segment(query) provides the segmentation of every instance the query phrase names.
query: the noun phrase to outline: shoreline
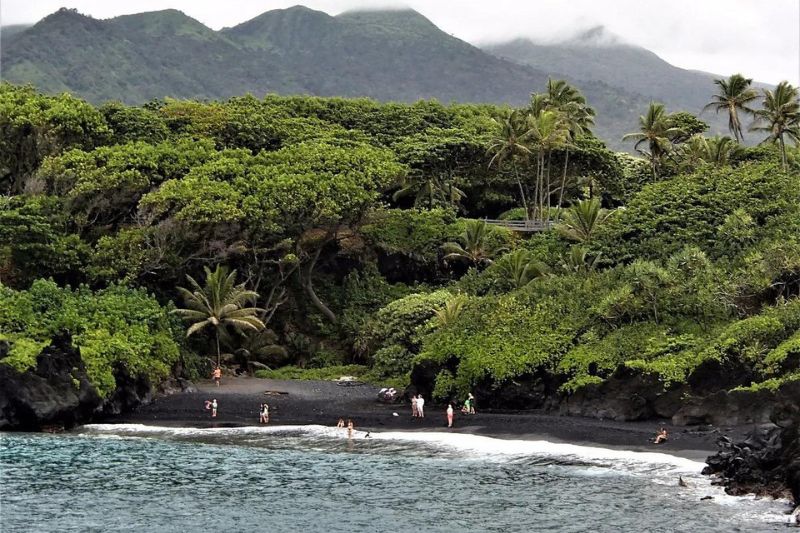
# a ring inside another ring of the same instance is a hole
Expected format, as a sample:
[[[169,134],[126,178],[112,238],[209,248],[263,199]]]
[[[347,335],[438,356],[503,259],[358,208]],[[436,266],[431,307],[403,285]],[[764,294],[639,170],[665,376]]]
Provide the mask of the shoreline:
[[[665,420],[630,422],[563,416],[549,413],[529,411],[504,412],[479,410],[475,416],[457,413],[453,429],[447,429],[443,407],[427,404],[425,419],[412,419],[409,404],[383,404],[376,401],[378,388],[371,385],[343,386],[327,381],[287,381],[243,377],[235,378],[227,377],[219,389],[209,381],[197,382],[197,392],[183,392],[156,398],[152,403],[122,415],[106,417],[96,423],[121,424],[127,423],[154,426],[194,428],[259,427],[258,408],[263,401],[270,405],[270,426],[300,426],[315,425],[334,427],[339,418],[352,419],[357,430],[381,432],[400,431],[414,431],[477,435],[507,440],[545,441],[557,444],[568,444],[640,452],[663,453],[701,462],[717,451],[716,440],[721,434],[734,438],[743,434],[751,427],[678,427]],[[218,417],[214,420],[204,408],[205,399],[217,398],[219,405]],[[662,426],[667,428],[671,438],[665,443],[656,446],[652,441],[657,430]]]

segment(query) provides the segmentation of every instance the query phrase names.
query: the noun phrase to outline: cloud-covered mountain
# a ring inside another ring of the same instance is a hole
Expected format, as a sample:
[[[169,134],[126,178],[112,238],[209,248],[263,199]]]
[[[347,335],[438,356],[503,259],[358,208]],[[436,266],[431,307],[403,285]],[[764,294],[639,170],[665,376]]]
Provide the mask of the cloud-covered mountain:
[[[232,28],[214,31],[176,9],[98,20],[64,8],[29,27],[2,30],[2,79],[17,83],[32,83],[45,92],[69,91],[96,103],[108,100],[139,103],[155,98],[225,98],[239,94],[292,93],[326,96],[365,96],[383,100],[411,101],[433,98],[444,101],[505,103],[515,105],[527,103],[531,92],[543,90],[548,76],[565,77],[580,87],[598,111],[597,133],[619,148],[621,135],[636,128],[636,120],[651,99],[666,101],[671,109],[698,112],[713,91],[711,75],[675,68],[645,49],[622,43],[599,27],[561,43],[542,45],[521,39],[480,49],[444,32],[414,10],[358,11],[333,16],[300,6],[268,12]]]

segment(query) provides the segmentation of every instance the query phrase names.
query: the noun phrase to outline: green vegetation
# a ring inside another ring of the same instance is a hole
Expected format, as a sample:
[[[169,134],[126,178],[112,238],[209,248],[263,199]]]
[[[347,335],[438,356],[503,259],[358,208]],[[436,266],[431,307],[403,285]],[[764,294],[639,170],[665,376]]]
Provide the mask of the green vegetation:
[[[118,367],[159,380],[176,366],[203,371],[213,361],[272,378],[334,378],[344,375],[403,387],[413,381],[443,400],[475,388],[492,393],[533,378],[546,382],[551,394],[568,395],[603,384],[613,376],[650,376],[667,389],[717,386],[702,380],[717,368],[728,369],[730,380],[719,387],[773,389],[800,373],[800,152],[794,147],[797,91],[784,83],[761,102],[747,100],[761,124],[773,124],[763,146],[743,148],[734,137],[705,137],[706,124],[687,113],[667,113],[661,105],[651,105],[635,138],[647,159],[611,152],[590,131],[595,112],[577,88],[552,79],[545,94],[534,95],[527,107],[512,110],[486,105],[399,104],[337,98],[249,96],[216,102],[154,101],[141,108],[112,103],[98,109],[69,96],[45,96],[28,87],[0,84],[0,127],[4,128],[2,174],[7,195],[0,199],[0,332],[11,351],[1,362],[22,370],[34,366],[38,352],[60,331],[70,332],[100,392],[111,393]],[[552,223],[543,232],[525,235],[486,222],[501,218]]]
[[[1,361],[22,371],[35,365],[37,355],[53,336],[62,331],[72,335],[74,345],[79,348],[89,376],[102,396],[113,392],[115,385],[114,371],[121,364],[131,375],[144,374],[155,381],[167,377],[180,356],[178,339],[180,328],[168,311],[142,289],[131,289],[114,285],[99,291],[93,291],[84,286],[74,290],[56,285],[53,281],[37,280],[26,290],[14,290],[4,286],[0,288],[0,332],[11,345],[11,355]]]

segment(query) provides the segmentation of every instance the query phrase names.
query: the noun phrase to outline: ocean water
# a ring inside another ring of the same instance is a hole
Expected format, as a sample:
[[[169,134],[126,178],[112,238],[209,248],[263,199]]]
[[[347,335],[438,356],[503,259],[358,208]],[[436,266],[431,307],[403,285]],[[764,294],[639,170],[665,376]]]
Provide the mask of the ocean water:
[[[534,441],[502,440],[473,435],[438,433],[360,433],[348,439],[346,431],[316,426],[201,429],[158,428],[135,425],[90,425],[68,434],[0,434],[0,531],[7,532],[350,532],[356,531],[485,532],[655,532],[786,531],[788,502],[729,497],[698,473],[704,464],[659,453],[639,453]],[[679,474],[690,486],[678,487]],[[709,494],[714,500],[699,501]]]

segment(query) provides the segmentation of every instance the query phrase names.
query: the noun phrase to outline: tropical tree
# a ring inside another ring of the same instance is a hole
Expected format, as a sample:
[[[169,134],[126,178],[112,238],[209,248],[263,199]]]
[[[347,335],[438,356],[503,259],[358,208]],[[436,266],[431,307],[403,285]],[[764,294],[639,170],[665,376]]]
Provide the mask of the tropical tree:
[[[536,180],[534,186],[535,207],[538,220],[550,220],[550,196],[552,192],[551,183],[551,157],[553,150],[561,147],[566,144],[569,133],[568,128],[562,114],[555,110],[542,110],[538,114],[530,116],[529,123],[530,142],[536,147]]]
[[[740,74],[735,74],[726,79],[717,79],[713,81],[718,87],[718,93],[712,96],[713,101],[707,104],[704,109],[714,109],[718,114],[721,110],[727,112],[729,120],[728,124],[729,130],[738,143],[744,140],[739,112],[745,112],[751,114],[755,112],[750,106],[758,97],[757,91],[751,87],[752,79],[746,78]]]
[[[546,104],[549,108],[554,109],[561,113],[562,119],[567,130],[567,140],[561,182],[559,189],[559,196],[558,205],[562,205],[566,181],[571,146],[579,135],[591,134],[590,128],[594,125],[595,111],[592,107],[588,106],[587,102],[580,90],[563,80],[555,80],[550,78],[547,85]],[[535,95],[531,105],[535,104]]]
[[[214,271],[204,266],[206,278],[205,285],[201,286],[195,279],[186,275],[191,288],[177,287],[187,307],[173,311],[185,320],[192,323],[187,330],[186,336],[188,337],[208,327],[212,327],[215,333],[217,357],[217,364],[221,364],[220,338],[229,336],[229,328],[235,331],[262,331],[266,325],[257,316],[262,310],[253,305],[259,296],[256,292],[245,289],[244,284],[236,284],[236,271],[229,271],[226,267],[218,266]]]
[[[780,148],[783,169],[787,170],[788,166],[785,142],[786,135],[796,143],[800,142],[800,102],[798,98],[798,89],[784,80],[773,91],[763,90],[763,108],[755,111],[756,121],[751,128],[752,131],[766,132],[769,136],[762,142],[777,142]]]
[[[500,251],[499,249],[494,249],[489,241],[489,234],[491,230],[487,223],[481,220],[468,220],[461,235],[461,243],[449,242],[442,245],[442,249],[445,254],[443,259],[446,261],[455,259],[456,260],[465,261],[480,266],[487,266],[493,262],[492,256]]]
[[[600,254],[596,255],[592,257],[586,247],[576,245],[571,247],[569,253],[561,256],[560,268],[566,272],[575,273],[588,273],[594,271],[600,258]]]
[[[463,191],[454,185],[453,180],[445,180],[440,176],[411,174],[403,177],[401,181],[401,188],[393,194],[392,199],[396,202],[402,198],[414,195],[414,207],[426,206],[430,209],[442,205],[458,207],[466,195]]]
[[[550,268],[542,262],[534,260],[531,255],[527,250],[520,249],[505,255],[497,262],[497,266],[505,279],[515,288],[522,288],[534,279],[551,274]]]
[[[682,147],[680,154],[680,164],[686,170],[691,171],[703,165],[711,165],[718,168],[730,164],[731,158],[736,154],[741,151],[741,147],[733,138],[726,136],[717,136],[710,138],[703,137],[702,135],[693,135]]]
[[[557,227],[557,231],[567,239],[584,243],[589,242],[596,233],[599,227],[603,225],[617,211],[610,211],[601,208],[600,201],[596,198],[578,201],[565,211],[561,222]]]
[[[623,140],[635,140],[634,149],[649,160],[654,178],[658,179],[659,171],[665,157],[672,150],[672,140],[682,133],[681,129],[673,126],[663,104],[651,102],[646,114],[639,117],[640,131],[624,135]],[[646,143],[647,151],[639,148]]]
[[[266,368],[280,364],[286,360],[288,356],[287,350],[277,343],[278,337],[273,330],[266,328],[259,331],[252,331],[244,335],[223,337],[224,344],[241,366],[246,368],[250,371],[257,367]]]
[[[501,166],[506,160],[510,162],[514,177],[519,189],[522,204],[526,212],[526,219],[530,218],[529,188],[519,174],[519,163],[528,159],[532,153],[530,146],[532,132],[531,132],[526,113],[521,110],[515,110],[499,122],[499,130],[489,146],[488,151],[492,156],[489,162],[489,168],[493,165]]]

